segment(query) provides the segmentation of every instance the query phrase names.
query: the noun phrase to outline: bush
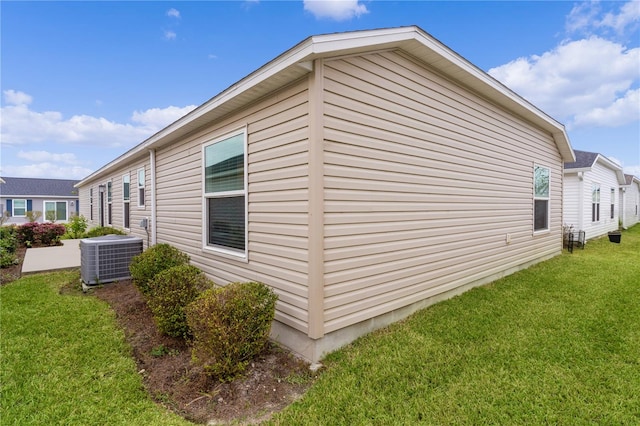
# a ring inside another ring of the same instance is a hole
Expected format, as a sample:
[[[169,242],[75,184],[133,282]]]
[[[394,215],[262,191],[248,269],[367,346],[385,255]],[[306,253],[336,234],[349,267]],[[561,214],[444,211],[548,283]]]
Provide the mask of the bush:
[[[64,237],[71,239],[78,239],[83,237],[87,228],[87,221],[85,217],[81,215],[76,215],[74,214],[71,218],[69,222],[65,225],[66,229],[66,233]]]
[[[99,226],[91,229],[86,233],[85,237],[90,238],[114,234],[117,235],[126,235],[126,233],[116,228],[110,227],[105,227]]]
[[[188,264],[190,259],[188,255],[173,247],[168,244],[163,243],[154,245],[139,255],[135,256],[132,260],[129,268],[133,282],[143,295],[148,296],[150,288],[150,281],[159,273],[173,267]]]
[[[274,317],[277,297],[273,291],[263,284],[255,282],[233,283],[222,288],[206,290],[186,308],[187,323],[193,336],[192,360],[204,368],[205,373],[222,381],[230,381],[244,373],[249,362],[263,350],[268,340],[271,324]]]
[[[44,223],[31,222],[18,226],[16,229],[16,235],[19,243],[27,246],[28,247],[35,244],[49,246],[59,244],[61,236],[67,231],[64,225],[52,223]]]
[[[2,226],[0,229],[0,267],[3,268],[11,266],[17,263],[18,259],[15,253],[17,248],[18,243],[16,235],[16,226]]]
[[[26,219],[27,217],[28,222],[37,222],[40,217],[42,216],[42,212],[40,211],[28,211],[25,213]]]
[[[214,283],[205,277],[203,272],[196,267],[188,264],[173,267],[158,273],[150,282],[147,303],[153,315],[160,332],[169,336],[186,338],[190,335],[185,313],[186,306],[193,301],[205,290],[213,287]]]
[[[19,243],[25,245],[29,247],[36,242],[37,229],[39,225],[37,222],[29,222],[24,224],[17,227],[17,231],[16,235]]]

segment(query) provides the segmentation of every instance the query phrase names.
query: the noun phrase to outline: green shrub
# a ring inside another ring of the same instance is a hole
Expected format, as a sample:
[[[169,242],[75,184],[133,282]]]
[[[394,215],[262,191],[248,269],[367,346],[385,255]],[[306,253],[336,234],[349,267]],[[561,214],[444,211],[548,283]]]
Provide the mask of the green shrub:
[[[83,237],[87,228],[87,220],[84,216],[75,214],[71,216],[71,217],[69,222],[65,225],[66,229],[66,232],[63,238],[72,239],[78,239]]]
[[[18,259],[15,253],[18,245],[18,241],[16,235],[16,226],[0,226],[0,267],[3,268],[8,267],[17,263]]]
[[[185,311],[186,306],[193,301],[205,290],[213,287],[214,283],[207,278],[201,270],[194,266],[186,264],[172,267],[157,274],[150,282],[147,303],[153,315],[160,332],[170,336],[187,338],[190,334],[186,320]]]
[[[233,283],[222,288],[206,290],[186,308],[187,322],[193,336],[192,359],[194,363],[201,365],[207,374],[219,380],[230,381],[243,374],[249,362],[263,350],[268,339],[272,321],[274,317],[277,297],[270,288],[261,283],[250,282],[246,283]]]
[[[99,226],[91,229],[86,233],[85,237],[90,238],[114,234],[117,235],[126,235],[126,233],[116,228],[110,227],[105,227]]]
[[[133,282],[143,295],[148,296],[149,292],[150,281],[159,273],[172,267],[188,264],[190,259],[188,255],[173,247],[168,244],[163,243],[154,245],[139,255],[135,256],[132,260],[130,266],[130,271]]]

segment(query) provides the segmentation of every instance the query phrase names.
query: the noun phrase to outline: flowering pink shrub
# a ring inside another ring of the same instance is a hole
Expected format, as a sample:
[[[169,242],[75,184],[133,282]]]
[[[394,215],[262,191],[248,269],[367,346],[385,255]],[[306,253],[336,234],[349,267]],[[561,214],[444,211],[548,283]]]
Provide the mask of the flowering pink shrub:
[[[66,231],[64,225],[60,224],[46,222],[44,223],[30,222],[22,225],[17,228],[17,237],[19,242],[24,245],[30,246],[35,244],[48,246],[57,245]]]

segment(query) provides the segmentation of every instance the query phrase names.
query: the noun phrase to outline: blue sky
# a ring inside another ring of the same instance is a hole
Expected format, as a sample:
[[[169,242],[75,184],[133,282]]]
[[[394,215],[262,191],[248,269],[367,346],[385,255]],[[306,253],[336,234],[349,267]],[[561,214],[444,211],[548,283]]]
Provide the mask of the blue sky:
[[[574,149],[599,152],[623,164],[625,172],[640,175],[640,2],[545,2],[329,1],[261,1],[195,2],[171,1],[153,2],[1,2],[1,81],[0,172],[1,176],[81,179],[310,35],[355,30],[417,25],[565,125]]]

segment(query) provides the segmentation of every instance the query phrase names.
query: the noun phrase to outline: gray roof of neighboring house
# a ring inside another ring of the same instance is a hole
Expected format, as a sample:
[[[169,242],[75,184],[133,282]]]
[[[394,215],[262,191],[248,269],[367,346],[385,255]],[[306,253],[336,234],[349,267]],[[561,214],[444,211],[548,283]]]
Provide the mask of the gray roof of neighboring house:
[[[51,196],[71,198],[78,198],[78,192],[74,185],[80,181],[76,180],[56,179],[4,177],[3,177],[4,182],[0,184],[0,196],[4,197],[15,196]]]
[[[625,179],[625,185],[630,185],[632,184],[634,180],[638,182],[640,182],[640,178],[634,175],[628,174],[626,174],[624,175]]]
[[[563,165],[565,169],[583,168],[588,168],[592,166],[596,160],[599,154],[597,153],[582,151],[574,149],[574,153],[576,157],[576,162],[567,162]]]

